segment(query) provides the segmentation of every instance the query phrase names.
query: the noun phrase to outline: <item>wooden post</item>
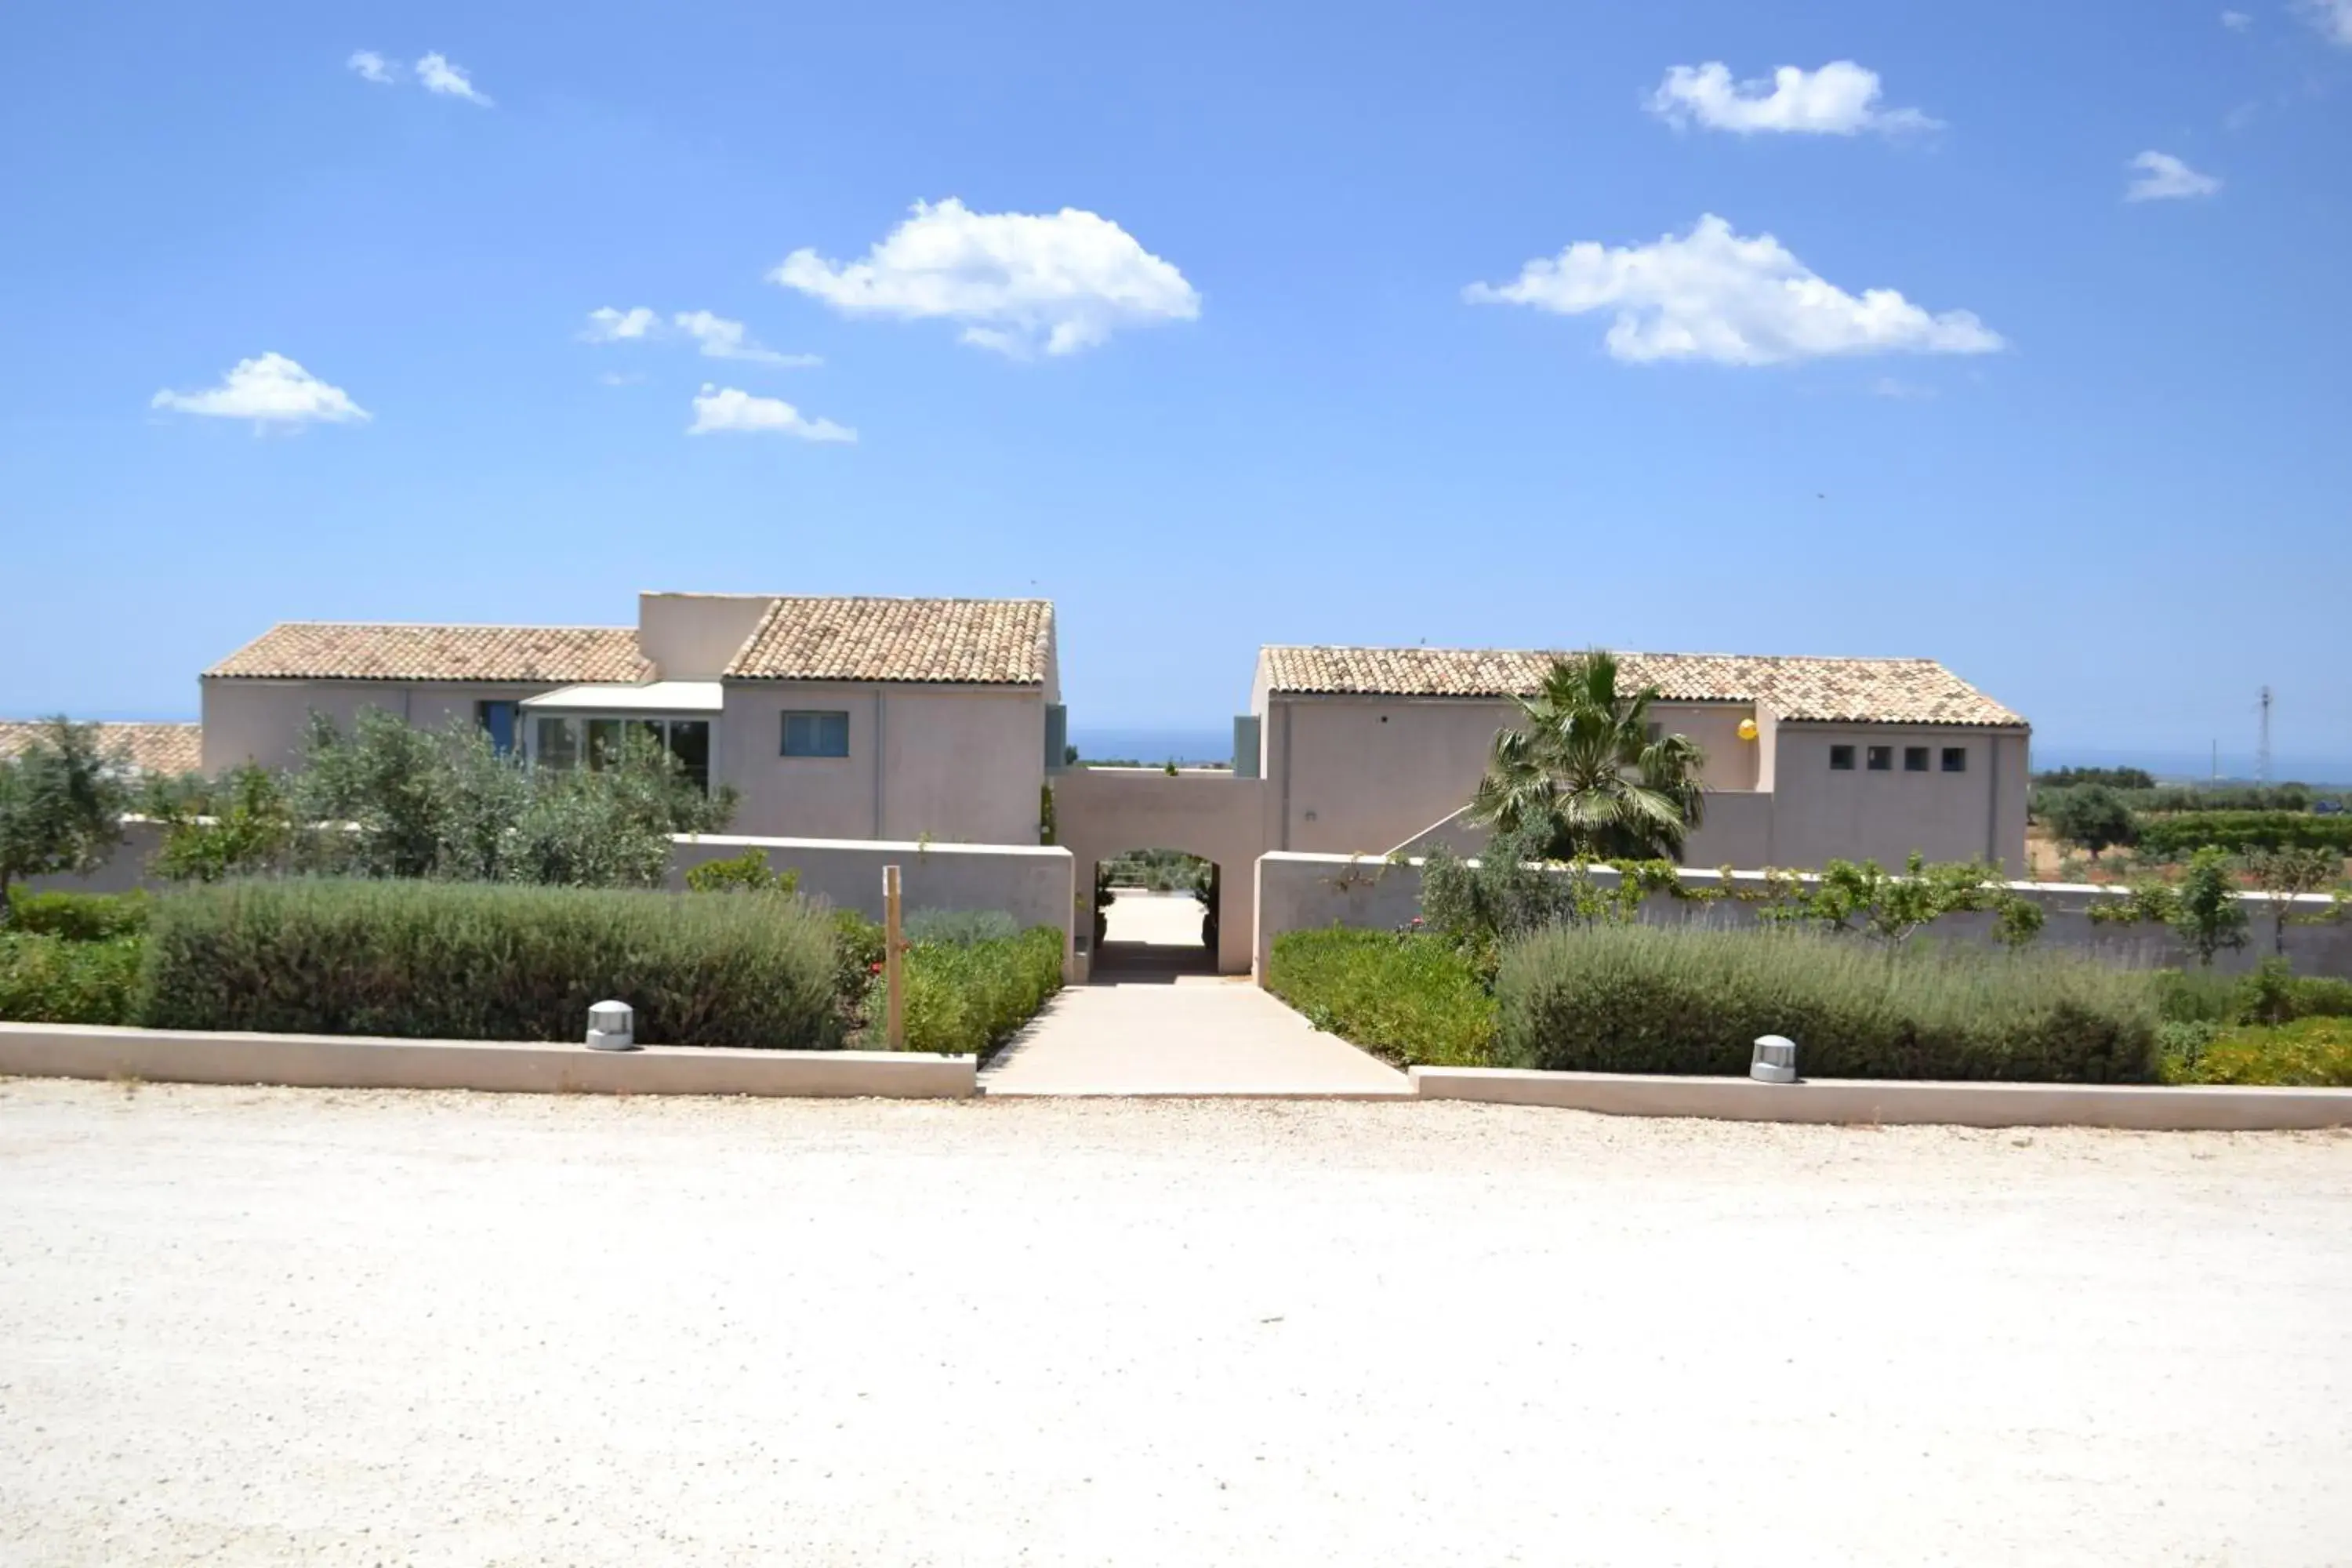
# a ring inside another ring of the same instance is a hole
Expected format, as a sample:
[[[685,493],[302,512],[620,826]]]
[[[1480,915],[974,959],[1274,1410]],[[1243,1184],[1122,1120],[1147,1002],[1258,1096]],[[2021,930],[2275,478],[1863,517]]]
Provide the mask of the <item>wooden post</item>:
[[[886,1037],[887,1048],[898,1051],[905,1048],[905,997],[900,868],[894,864],[884,867],[885,933]]]

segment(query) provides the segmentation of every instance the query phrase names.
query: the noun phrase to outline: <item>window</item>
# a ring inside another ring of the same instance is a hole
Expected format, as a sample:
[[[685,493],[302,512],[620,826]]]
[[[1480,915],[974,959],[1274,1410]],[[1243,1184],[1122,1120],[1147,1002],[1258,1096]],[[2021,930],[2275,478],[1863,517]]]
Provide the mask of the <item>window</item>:
[[[595,770],[615,763],[632,734],[654,748],[667,750],[698,788],[709,791],[711,721],[705,719],[645,719],[596,716],[581,717],[547,715],[535,718],[531,759],[540,767],[572,768],[584,763]]]
[[[1968,752],[1966,747],[1958,746],[1943,747],[1941,757],[1941,768],[1944,773],[1963,773],[1967,772]]]
[[[1885,745],[1875,745],[1866,748],[1866,765],[1868,772],[1892,771],[1893,762],[1893,747]]]
[[[1836,744],[1830,747],[1830,766],[1832,771],[1853,771],[1855,764],[1855,748],[1850,744]]]
[[[1650,721],[1646,727],[1646,737],[1649,742],[1654,744],[1663,738],[1664,727],[1662,721]]]
[[[1907,773],[1922,773],[1929,771],[1930,750],[1925,746],[1906,746],[1904,752],[1904,770]]]
[[[845,711],[790,711],[783,713],[782,754],[787,757],[823,757],[844,758],[849,755],[848,714]]]
[[[581,749],[579,721],[568,717],[543,716],[537,719],[534,755],[538,764],[566,769],[578,764]]]

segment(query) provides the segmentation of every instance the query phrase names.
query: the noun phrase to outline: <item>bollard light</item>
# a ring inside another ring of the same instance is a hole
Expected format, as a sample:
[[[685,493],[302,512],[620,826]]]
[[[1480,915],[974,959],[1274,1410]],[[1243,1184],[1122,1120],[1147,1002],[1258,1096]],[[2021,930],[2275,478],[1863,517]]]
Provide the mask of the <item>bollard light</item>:
[[[1791,1084],[1797,1081],[1796,1046],[1792,1040],[1778,1035],[1769,1035],[1755,1039],[1750,1076],[1755,1080],[1767,1083]]]
[[[622,1051],[637,1049],[634,1037],[634,1015],[631,1005],[618,1001],[604,1001],[594,1005],[589,1009],[586,1045],[591,1049]]]

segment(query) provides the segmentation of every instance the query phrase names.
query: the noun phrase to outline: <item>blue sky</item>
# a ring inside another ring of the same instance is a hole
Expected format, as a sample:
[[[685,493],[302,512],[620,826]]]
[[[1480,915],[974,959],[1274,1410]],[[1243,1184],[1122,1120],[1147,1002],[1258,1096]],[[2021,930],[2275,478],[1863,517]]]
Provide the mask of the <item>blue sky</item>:
[[[1266,640],[1934,655],[2033,719],[2042,751],[2248,756],[2257,687],[2275,687],[2280,756],[2352,770],[2346,604],[2352,601],[2352,321],[2342,289],[2352,232],[2352,5],[1988,4],[1963,8],[1864,5],[559,6],[11,6],[0,28],[15,81],[0,107],[0,269],[18,350],[0,392],[0,713],[192,716],[196,670],[280,617],[626,623],[637,588],[1050,595],[1076,728],[1218,728],[1245,700],[1254,648]],[[590,312],[645,310],[645,335],[601,343]]]

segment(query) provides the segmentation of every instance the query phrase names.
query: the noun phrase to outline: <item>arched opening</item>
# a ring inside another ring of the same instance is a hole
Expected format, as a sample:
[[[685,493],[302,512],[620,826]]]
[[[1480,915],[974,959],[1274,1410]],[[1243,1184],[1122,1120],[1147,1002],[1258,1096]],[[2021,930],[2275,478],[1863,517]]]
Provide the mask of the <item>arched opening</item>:
[[[1096,863],[1091,978],[1097,982],[1172,981],[1182,975],[1216,973],[1223,879],[1220,867],[1203,858],[1171,848],[1129,849]]]

